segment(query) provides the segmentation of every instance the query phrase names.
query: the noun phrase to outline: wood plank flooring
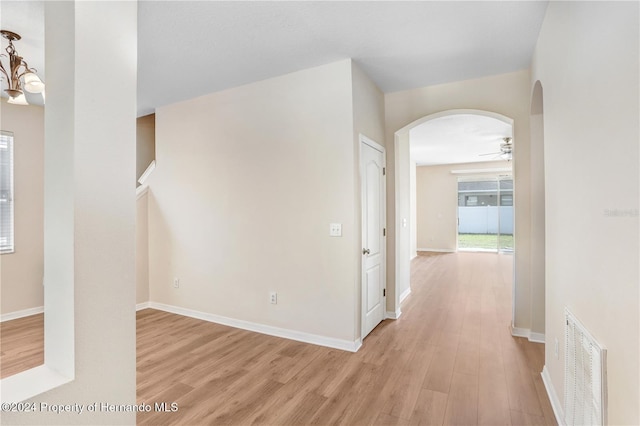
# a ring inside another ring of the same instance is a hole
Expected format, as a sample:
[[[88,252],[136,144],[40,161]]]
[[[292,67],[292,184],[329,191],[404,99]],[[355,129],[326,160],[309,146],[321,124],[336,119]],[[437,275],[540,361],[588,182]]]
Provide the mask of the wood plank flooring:
[[[35,367],[44,364],[44,314],[38,314],[22,318],[8,321],[0,323],[0,379],[12,375]]]
[[[401,318],[382,322],[365,340],[359,352],[351,353],[258,334],[150,309],[137,312],[137,403],[177,402],[177,412],[154,412],[137,414],[140,425],[237,425],[253,424],[276,425],[336,424],[353,425],[474,425],[556,425],[539,373],[543,365],[543,345],[510,336],[512,256],[489,253],[465,253],[445,254],[423,253],[412,262],[412,293],[403,305]],[[25,354],[37,365],[42,363],[42,315],[1,323],[2,340],[1,377],[15,373]]]
[[[540,378],[544,353],[543,345],[510,336],[512,256],[487,253],[422,254],[412,262],[412,293],[403,306],[401,319],[381,323],[365,340],[363,347],[356,354],[253,333],[153,310],[138,312],[138,403],[177,402],[179,411],[138,414],[138,423],[144,425],[238,424],[299,425],[311,424],[384,425],[442,424],[451,425],[556,425],[553,413]]]

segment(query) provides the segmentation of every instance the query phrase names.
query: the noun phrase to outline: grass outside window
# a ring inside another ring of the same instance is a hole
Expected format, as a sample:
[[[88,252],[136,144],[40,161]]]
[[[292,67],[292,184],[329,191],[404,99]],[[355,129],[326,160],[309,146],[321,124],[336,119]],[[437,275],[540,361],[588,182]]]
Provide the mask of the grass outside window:
[[[498,246],[498,234],[458,234],[458,249],[473,249],[492,250],[496,250]],[[513,250],[513,234],[500,234],[500,243],[499,247],[503,250]]]

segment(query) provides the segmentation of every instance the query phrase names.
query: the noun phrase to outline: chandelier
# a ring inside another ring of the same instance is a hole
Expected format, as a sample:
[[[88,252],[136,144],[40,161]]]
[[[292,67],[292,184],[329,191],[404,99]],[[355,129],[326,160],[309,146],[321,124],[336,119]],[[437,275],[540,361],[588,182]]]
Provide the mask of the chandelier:
[[[9,65],[6,69],[0,59],[0,70],[4,75],[4,79],[7,81],[8,87],[5,91],[9,96],[8,103],[20,105],[28,105],[23,89],[31,93],[40,93],[44,96],[45,85],[36,74],[36,70],[29,67],[22,57],[17,52],[12,42],[22,39],[20,35],[11,31],[4,30],[0,30],[2,37],[8,40],[9,44],[6,50],[7,54],[1,54],[0,57],[8,57],[9,61]]]

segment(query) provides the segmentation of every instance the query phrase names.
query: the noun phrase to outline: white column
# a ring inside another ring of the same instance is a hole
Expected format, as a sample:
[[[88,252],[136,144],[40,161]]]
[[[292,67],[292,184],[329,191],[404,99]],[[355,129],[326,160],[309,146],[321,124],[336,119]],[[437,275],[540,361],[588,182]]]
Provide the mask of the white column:
[[[86,407],[94,402],[112,404],[135,404],[135,205],[136,80],[137,76],[137,3],[133,1],[45,2],[47,104],[45,108],[45,366],[14,376],[10,383],[2,381],[2,400],[11,400],[16,390],[36,403],[59,404],[76,404],[85,407],[82,413],[57,414],[46,410],[34,413],[4,413],[2,422],[15,424],[135,424],[135,413],[108,412],[103,410],[89,411]]]

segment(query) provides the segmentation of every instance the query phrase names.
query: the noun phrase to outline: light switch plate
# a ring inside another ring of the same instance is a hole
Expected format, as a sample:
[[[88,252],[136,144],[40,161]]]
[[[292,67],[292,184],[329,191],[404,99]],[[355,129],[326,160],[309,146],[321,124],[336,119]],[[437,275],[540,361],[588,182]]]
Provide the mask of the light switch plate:
[[[330,226],[330,231],[329,235],[335,237],[341,237],[342,235],[342,225],[339,223],[331,223]]]

